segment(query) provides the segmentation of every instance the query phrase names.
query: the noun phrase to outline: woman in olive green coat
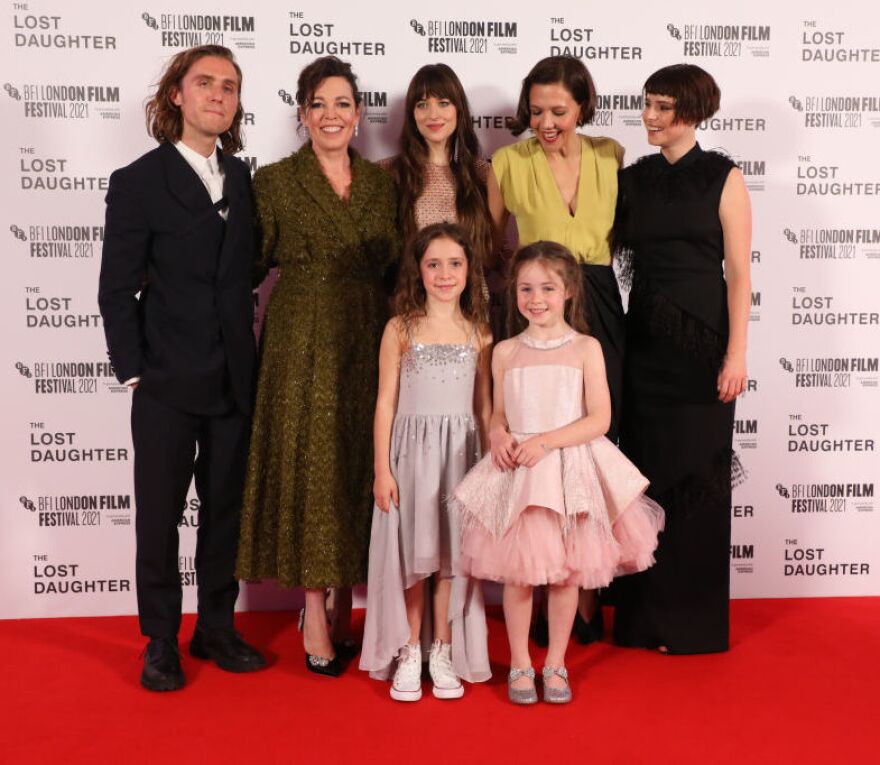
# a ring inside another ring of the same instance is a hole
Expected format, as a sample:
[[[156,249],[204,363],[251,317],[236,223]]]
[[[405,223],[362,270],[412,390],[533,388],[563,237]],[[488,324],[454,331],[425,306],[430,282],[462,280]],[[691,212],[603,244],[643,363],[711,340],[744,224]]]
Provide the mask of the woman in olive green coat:
[[[389,176],[348,147],[361,113],[356,81],[349,65],[330,56],[312,62],[300,75],[297,96],[302,121],[311,140],[290,157],[260,169],[253,180],[262,243],[258,279],[277,264],[281,274],[270,299],[263,326],[260,371],[243,508],[237,573],[243,579],[276,578],[282,586],[306,588],[304,639],[308,669],[323,674],[338,674],[341,668],[325,618],[324,595],[326,587],[347,587],[365,580],[372,501],[372,422],[378,374],[378,347],[386,316],[387,296],[381,279],[397,252],[394,193]],[[348,617],[342,614],[342,632],[347,631]],[[350,596],[339,599],[350,607]]]

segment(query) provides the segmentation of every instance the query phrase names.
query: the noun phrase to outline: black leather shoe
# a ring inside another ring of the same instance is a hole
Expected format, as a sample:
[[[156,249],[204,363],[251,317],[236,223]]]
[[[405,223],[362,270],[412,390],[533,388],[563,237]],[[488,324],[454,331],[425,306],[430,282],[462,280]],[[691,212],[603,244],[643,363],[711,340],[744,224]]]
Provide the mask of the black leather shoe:
[[[176,638],[151,638],[144,652],[144,665],[140,681],[143,687],[152,691],[170,691],[177,690],[183,687],[185,683],[185,678],[181,667],[179,651]]]
[[[343,663],[338,655],[331,659],[323,657],[312,655],[306,652],[305,657],[306,668],[311,672],[322,675],[332,677],[339,677],[342,673],[344,669]]]
[[[585,621],[582,617],[579,610],[576,611],[573,627],[573,635],[576,641],[582,645],[588,645],[594,642],[601,641],[604,631],[603,615],[601,606],[597,605],[593,615],[589,622]]]
[[[206,631],[196,626],[189,648],[190,654],[196,658],[213,660],[222,670],[238,673],[250,672],[262,669],[267,665],[263,656],[255,649],[242,640],[241,636],[234,629],[229,629]]]

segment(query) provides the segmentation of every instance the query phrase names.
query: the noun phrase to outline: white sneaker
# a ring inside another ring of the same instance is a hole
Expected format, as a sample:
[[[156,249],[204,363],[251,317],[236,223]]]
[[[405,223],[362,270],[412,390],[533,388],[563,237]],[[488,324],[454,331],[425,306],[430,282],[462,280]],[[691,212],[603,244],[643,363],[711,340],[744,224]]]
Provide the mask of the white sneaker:
[[[454,671],[451,659],[451,644],[435,640],[432,645],[429,657],[429,670],[433,683],[433,696],[439,699],[457,699],[463,696],[464,688],[459,678]]]
[[[420,644],[407,644],[400,649],[397,666],[390,691],[391,698],[398,701],[411,702],[417,701],[422,697],[421,679],[422,665]]]

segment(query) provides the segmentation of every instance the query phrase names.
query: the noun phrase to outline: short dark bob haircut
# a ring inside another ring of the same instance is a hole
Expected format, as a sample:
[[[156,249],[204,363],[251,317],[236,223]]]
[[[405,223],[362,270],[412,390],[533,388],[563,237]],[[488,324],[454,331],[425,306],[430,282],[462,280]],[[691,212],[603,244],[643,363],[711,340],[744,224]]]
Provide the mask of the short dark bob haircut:
[[[698,66],[691,64],[676,64],[659,69],[648,78],[644,86],[644,93],[671,97],[675,99],[675,121],[691,125],[696,125],[712,117],[720,108],[720,89],[711,75]]]
[[[332,77],[341,77],[347,81],[351,88],[356,106],[360,106],[361,100],[361,95],[358,89],[357,79],[350,64],[341,60],[335,56],[324,56],[316,59],[305,67],[299,74],[295,99],[301,110],[309,106],[318,88],[325,79]]]
[[[596,107],[596,90],[591,76],[586,66],[580,59],[565,55],[546,57],[537,63],[523,80],[515,117],[507,124],[513,135],[518,136],[529,128],[531,116],[529,98],[532,85],[542,85],[561,84],[571,95],[581,109],[576,125],[581,126],[590,122],[593,118]]]

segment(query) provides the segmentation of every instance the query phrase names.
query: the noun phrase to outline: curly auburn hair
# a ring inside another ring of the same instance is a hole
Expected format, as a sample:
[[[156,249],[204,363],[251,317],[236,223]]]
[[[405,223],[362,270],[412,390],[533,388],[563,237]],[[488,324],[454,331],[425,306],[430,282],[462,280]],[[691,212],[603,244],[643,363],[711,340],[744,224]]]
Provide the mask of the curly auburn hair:
[[[410,337],[419,320],[426,316],[427,294],[422,280],[420,268],[421,262],[431,243],[439,239],[448,239],[461,247],[467,260],[468,270],[465,287],[459,299],[462,315],[480,330],[488,327],[487,303],[482,287],[479,259],[462,227],[457,224],[445,222],[430,225],[420,230],[407,248],[403,256],[393,301],[393,312],[400,319],[405,337]]]
[[[507,121],[507,125],[513,135],[518,136],[529,128],[531,119],[530,96],[532,86],[561,84],[570,94],[580,109],[577,122],[578,127],[591,122],[595,114],[597,97],[595,85],[587,67],[580,59],[567,55],[545,57],[537,63],[523,80],[515,116]]]
[[[399,140],[399,153],[391,164],[390,170],[398,191],[398,211],[404,241],[412,241],[418,230],[415,214],[416,202],[424,191],[425,169],[429,158],[427,145],[416,124],[415,111],[417,103],[430,97],[449,100],[456,110],[456,128],[447,145],[447,154],[455,185],[455,205],[457,221],[467,233],[482,262],[489,262],[492,246],[492,233],[485,183],[478,174],[476,162],[481,156],[480,145],[474,129],[468,100],[461,82],[453,70],[446,64],[439,63],[422,66],[410,81],[405,98],[404,119]]]
[[[183,117],[179,107],[172,100],[175,94],[180,91],[183,79],[196,62],[205,57],[216,57],[229,61],[234,68],[238,79],[239,103],[230,128],[219,136],[224,154],[235,154],[244,148],[241,123],[245,114],[240,100],[242,81],[242,73],[230,49],[217,45],[202,45],[182,51],[175,55],[166,68],[156,88],[156,93],[145,103],[145,114],[148,133],[160,143],[175,143],[181,138],[183,131]]]
[[[586,298],[583,286],[580,267],[570,251],[562,245],[555,242],[541,240],[533,243],[518,250],[510,262],[507,277],[507,322],[508,336],[512,336],[521,332],[528,326],[528,322],[518,309],[517,298],[517,278],[520,271],[527,264],[537,262],[554,271],[560,278],[568,294],[565,307],[564,318],[571,327],[583,334],[591,334],[586,319]]]
[[[720,89],[712,76],[700,67],[692,64],[675,64],[657,70],[645,82],[643,93],[670,97],[675,99],[675,122],[690,125],[696,125],[712,117],[720,107]]]

